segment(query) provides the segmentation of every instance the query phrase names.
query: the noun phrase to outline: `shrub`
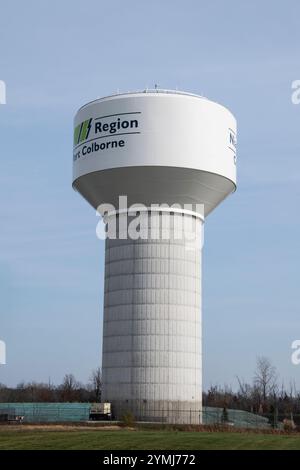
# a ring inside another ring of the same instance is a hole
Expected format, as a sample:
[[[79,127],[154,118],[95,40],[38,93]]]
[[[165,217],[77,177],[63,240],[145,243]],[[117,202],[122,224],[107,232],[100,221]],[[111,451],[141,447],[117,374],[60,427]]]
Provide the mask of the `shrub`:
[[[296,428],[296,426],[293,420],[291,419],[284,419],[283,422],[283,427],[284,431],[294,431]]]
[[[121,416],[121,422],[120,424],[125,427],[134,427],[135,425],[135,418],[132,412],[129,411],[125,413]]]

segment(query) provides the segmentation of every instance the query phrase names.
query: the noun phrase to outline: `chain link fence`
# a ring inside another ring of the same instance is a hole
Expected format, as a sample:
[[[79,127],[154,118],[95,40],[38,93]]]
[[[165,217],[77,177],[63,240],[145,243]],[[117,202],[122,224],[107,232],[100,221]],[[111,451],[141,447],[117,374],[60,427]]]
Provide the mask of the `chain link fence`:
[[[162,424],[209,425],[222,425],[230,427],[260,429],[293,429],[300,428],[300,414],[281,414],[276,412],[262,415],[249,412],[248,411],[204,406],[201,410],[156,410],[147,410],[147,415],[135,417],[131,417],[137,422]],[[47,423],[64,422],[68,423],[85,422],[89,422],[92,403],[0,403],[0,423],[11,421],[21,421],[25,423]],[[121,416],[117,418],[122,420]]]

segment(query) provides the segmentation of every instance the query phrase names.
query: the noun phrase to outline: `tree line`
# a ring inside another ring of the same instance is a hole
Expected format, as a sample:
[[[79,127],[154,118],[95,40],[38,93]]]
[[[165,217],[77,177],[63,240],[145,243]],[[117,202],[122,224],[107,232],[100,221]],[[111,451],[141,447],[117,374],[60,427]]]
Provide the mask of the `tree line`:
[[[83,384],[76,380],[73,374],[67,374],[65,375],[61,384],[55,385],[51,383],[23,382],[19,383],[16,387],[8,387],[3,384],[0,384],[0,402],[14,403],[19,402],[101,402],[102,381],[101,370],[102,369],[98,368],[92,371],[88,384]]]
[[[255,372],[251,384],[237,377],[238,386],[236,391],[227,386],[212,385],[203,395],[203,406],[217,407],[225,409],[239,409],[262,414],[274,414],[283,415],[300,414],[300,391],[296,387],[294,383],[290,383],[288,388],[281,384],[276,369],[267,357],[258,357]],[[0,402],[101,402],[102,382],[101,368],[92,371],[88,384],[83,384],[77,381],[73,374],[66,374],[61,384],[55,385],[50,383],[22,382],[13,388],[0,384]]]
[[[290,416],[294,414],[300,414],[300,392],[297,388],[294,382],[291,382],[288,387],[281,383],[276,369],[268,358],[262,356],[257,358],[256,369],[251,383],[245,382],[242,378],[236,377],[238,386],[237,391],[233,391],[231,387],[225,386],[212,385],[203,395],[203,404],[207,406],[245,410],[253,413],[283,416]]]

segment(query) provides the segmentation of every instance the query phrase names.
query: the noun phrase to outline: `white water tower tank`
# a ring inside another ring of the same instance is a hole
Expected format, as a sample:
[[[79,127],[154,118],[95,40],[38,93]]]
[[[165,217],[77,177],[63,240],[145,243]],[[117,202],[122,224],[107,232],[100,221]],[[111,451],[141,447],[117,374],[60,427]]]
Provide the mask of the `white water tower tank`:
[[[95,100],[80,108],[74,119],[73,186],[95,209],[105,202],[116,208],[107,217],[117,216],[118,224],[125,222],[127,229],[135,214],[128,209],[135,203],[141,207],[140,220],[148,235],[137,239],[121,236],[119,231],[116,239],[107,239],[105,251],[105,288],[102,367],[103,373],[103,400],[112,403],[116,419],[130,410],[138,420],[161,421],[172,423],[201,423],[202,399],[201,313],[201,270],[202,228],[205,216],[236,189],[236,119],[226,108],[201,96],[176,91],[160,90],[145,90],[144,92],[124,93]],[[165,215],[169,215],[169,238],[149,236],[150,228],[161,227]],[[178,239],[178,219],[190,222],[188,239]],[[119,209],[119,196],[127,196],[127,207]],[[175,204],[177,209],[168,208]]]

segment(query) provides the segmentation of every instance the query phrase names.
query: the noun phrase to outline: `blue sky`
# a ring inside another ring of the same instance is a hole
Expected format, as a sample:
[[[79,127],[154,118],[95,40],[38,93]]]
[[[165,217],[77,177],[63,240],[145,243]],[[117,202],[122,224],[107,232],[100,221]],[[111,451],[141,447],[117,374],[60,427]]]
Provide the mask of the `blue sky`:
[[[291,342],[300,338],[300,232],[299,213],[300,191],[300,107],[291,102],[291,82],[300,78],[299,46],[300,42],[300,5],[298,1],[274,2],[270,0],[246,2],[237,0],[187,1],[63,1],[53,0],[17,2],[0,0],[0,80],[6,80],[8,104],[0,106],[0,338],[7,343],[7,366],[0,366],[0,382],[13,385],[23,380],[51,381],[58,383],[66,372],[73,372],[79,380],[86,381],[100,360],[103,289],[103,264],[104,244],[96,238],[95,231],[98,220],[93,209],[71,188],[72,158],[72,121],[77,108],[91,99],[116,92],[140,89],[158,84],[163,88],[176,88],[202,94],[227,106],[236,116],[238,123],[238,191],[217,209],[206,221],[203,272],[204,387],[214,383],[236,385],[236,375],[251,381],[257,355],[266,355],[272,360],[287,385],[292,380],[300,387],[300,368],[291,364]]]

